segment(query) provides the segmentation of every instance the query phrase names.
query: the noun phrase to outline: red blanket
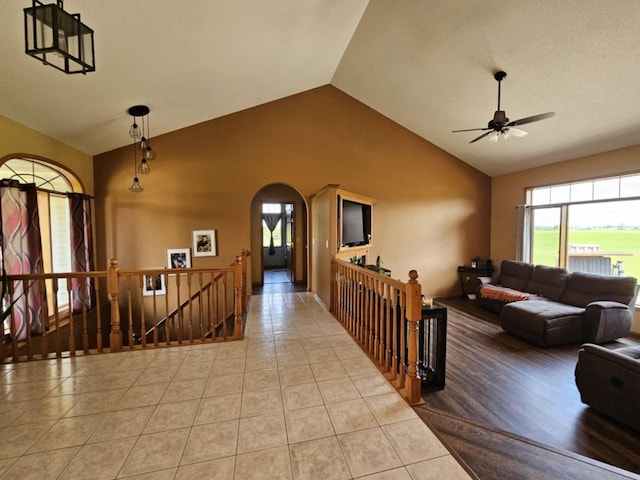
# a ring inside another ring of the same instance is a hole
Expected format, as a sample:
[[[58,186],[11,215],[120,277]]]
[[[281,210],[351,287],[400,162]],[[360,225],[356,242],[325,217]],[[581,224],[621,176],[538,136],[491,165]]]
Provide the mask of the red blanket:
[[[528,298],[530,294],[515,290],[504,287],[491,285],[485,285],[480,288],[481,297],[486,298],[498,300],[506,302],[520,301]]]

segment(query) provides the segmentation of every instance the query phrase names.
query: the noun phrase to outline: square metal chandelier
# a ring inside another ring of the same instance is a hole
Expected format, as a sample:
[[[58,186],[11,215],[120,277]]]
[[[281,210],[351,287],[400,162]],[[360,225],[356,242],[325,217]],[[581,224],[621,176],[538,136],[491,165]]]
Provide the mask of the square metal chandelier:
[[[57,0],[57,4],[43,4],[37,0],[33,0],[32,6],[24,9],[25,37],[26,53],[42,62],[68,74],[80,73],[84,74],[95,71],[94,48],[94,31],[81,22],[79,14],[69,14],[63,10],[63,0]]]

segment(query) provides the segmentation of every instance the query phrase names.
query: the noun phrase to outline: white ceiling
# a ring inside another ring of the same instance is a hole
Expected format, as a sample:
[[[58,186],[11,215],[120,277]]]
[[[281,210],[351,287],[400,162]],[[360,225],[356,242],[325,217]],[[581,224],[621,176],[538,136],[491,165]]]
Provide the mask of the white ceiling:
[[[23,8],[31,5],[31,0],[0,0],[0,114],[93,155],[128,144],[131,119],[126,112],[131,105],[145,104],[151,107],[151,135],[157,135],[327,84],[331,84],[478,169],[493,176],[640,143],[640,0],[268,0],[67,0],[63,6],[68,13],[80,12],[83,22],[95,30],[96,72],[84,75],[66,75],[24,54]],[[554,110],[556,117],[521,127],[530,135],[492,144],[486,141],[467,143],[481,132],[451,133],[454,129],[485,127],[497,108],[497,85],[492,73],[501,69],[509,74],[502,84],[502,108],[512,120]]]

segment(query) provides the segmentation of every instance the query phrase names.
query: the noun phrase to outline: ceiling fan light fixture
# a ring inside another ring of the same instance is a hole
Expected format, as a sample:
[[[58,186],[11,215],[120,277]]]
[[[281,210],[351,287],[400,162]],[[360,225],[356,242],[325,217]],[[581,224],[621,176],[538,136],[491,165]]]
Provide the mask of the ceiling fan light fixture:
[[[506,111],[501,109],[501,81],[508,75],[503,71],[498,71],[494,73],[494,77],[498,84],[498,96],[497,109],[494,113],[493,119],[489,121],[486,128],[476,128],[451,131],[454,133],[476,131],[481,131],[486,132],[468,142],[473,143],[487,137],[490,142],[497,143],[499,135],[503,135],[505,140],[510,136],[521,137],[527,135],[526,131],[515,128],[514,127],[546,119],[555,116],[555,112],[549,112],[519,119],[511,122],[506,115]]]

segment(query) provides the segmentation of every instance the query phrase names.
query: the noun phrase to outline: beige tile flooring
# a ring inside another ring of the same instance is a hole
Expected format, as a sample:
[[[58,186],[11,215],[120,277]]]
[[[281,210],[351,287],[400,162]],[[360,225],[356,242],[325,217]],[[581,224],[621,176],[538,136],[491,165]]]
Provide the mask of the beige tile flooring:
[[[278,479],[457,479],[470,478],[330,314],[308,293],[256,295],[251,300],[244,341],[40,361],[0,367],[0,479],[106,479],[125,478],[148,479]]]

